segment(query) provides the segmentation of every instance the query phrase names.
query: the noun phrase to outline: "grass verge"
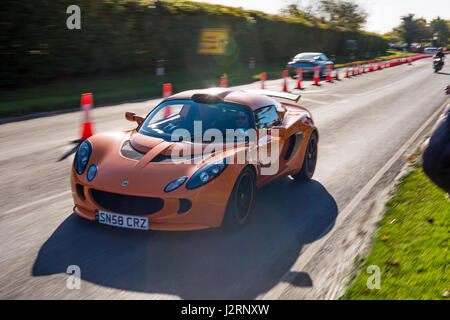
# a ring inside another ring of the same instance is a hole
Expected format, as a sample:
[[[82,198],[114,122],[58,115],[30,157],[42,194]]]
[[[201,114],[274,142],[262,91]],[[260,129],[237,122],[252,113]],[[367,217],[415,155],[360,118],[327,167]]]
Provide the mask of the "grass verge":
[[[372,250],[366,260],[358,258],[356,262],[360,267],[360,273],[356,278],[341,299],[448,299],[450,287],[450,271],[448,247],[449,243],[449,225],[450,201],[446,193],[434,185],[423,172],[420,163],[416,162],[414,171],[403,178],[396,191],[394,196],[386,205],[385,215],[381,222]],[[365,274],[370,265],[377,265],[381,271],[380,289],[367,289],[367,281],[372,274]]]
[[[388,50],[384,55],[372,56],[356,56],[354,60],[352,61],[349,60],[344,58],[345,59],[337,59],[338,64],[335,64],[335,67],[338,68],[345,67],[347,63],[365,63],[369,60],[387,59],[391,59],[396,58],[405,57],[417,54],[418,53],[411,53],[392,50]]]

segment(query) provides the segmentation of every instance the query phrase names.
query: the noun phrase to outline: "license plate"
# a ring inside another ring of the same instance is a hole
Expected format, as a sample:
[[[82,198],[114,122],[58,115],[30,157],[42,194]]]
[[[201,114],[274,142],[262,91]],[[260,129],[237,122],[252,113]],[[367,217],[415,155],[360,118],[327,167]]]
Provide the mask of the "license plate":
[[[124,228],[144,230],[148,230],[148,218],[144,217],[135,216],[119,214],[106,212],[104,211],[98,210],[96,214],[96,220],[100,223],[108,225],[113,226]]]

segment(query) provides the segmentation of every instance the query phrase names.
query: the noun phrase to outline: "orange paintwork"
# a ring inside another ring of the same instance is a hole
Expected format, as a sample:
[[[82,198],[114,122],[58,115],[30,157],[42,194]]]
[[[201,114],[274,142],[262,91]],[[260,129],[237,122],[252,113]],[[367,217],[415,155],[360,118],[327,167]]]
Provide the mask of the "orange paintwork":
[[[95,220],[95,210],[110,211],[95,202],[90,188],[113,193],[126,195],[161,198],[164,202],[162,209],[155,213],[143,217],[148,217],[150,230],[194,230],[220,226],[235,182],[242,169],[248,165],[254,167],[256,174],[256,186],[260,187],[281,177],[296,173],[301,169],[307,144],[312,131],[316,130],[309,112],[305,109],[294,104],[290,104],[265,96],[250,95],[244,92],[231,90],[226,96],[231,101],[246,105],[254,110],[260,107],[280,102],[284,110],[278,112],[282,121],[280,126],[286,128],[287,136],[279,138],[280,154],[279,169],[276,175],[261,175],[260,164],[231,164],[216,178],[203,186],[190,190],[185,187],[186,183],[171,192],[165,192],[164,188],[169,182],[184,176],[191,177],[205,162],[198,164],[188,164],[164,162],[151,162],[159,154],[170,155],[171,150],[177,142],[171,142],[141,134],[136,131],[98,134],[88,139],[92,146],[92,153],[83,174],[79,175],[72,165],[71,183],[75,214],[90,220]],[[301,131],[304,135],[298,150],[286,160],[284,159],[291,135]],[[145,153],[139,161],[124,157],[121,153],[122,146],[128,139],[135,149]],[[181,214],[177,213],[180,205],[179,199],[189,199],[192,203],[192,208]],[[87,169],[92,163],[98,166],[97,176],[90,182],[86,179]],[[205,91],[194,90],[184,92],[167,98],[189,98],[192,94]],[[76,184],[83,186],[85,199],[77,192]],[[230,89],[222,88],[213,92],[221,93],[230,91]],[[121,186],[124,180],[130,183],[126,186]],[[232,151],[236,153],[246,151],[241,149]]]

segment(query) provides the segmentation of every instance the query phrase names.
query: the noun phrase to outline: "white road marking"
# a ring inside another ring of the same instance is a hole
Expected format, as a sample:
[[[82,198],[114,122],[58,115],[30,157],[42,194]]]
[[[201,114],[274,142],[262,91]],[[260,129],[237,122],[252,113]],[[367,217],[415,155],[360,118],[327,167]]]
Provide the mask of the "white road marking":
[[[50,196],[31,202],[15,208],[9,210],[4,214],[9,214],[26,208],[31,206],[45,202],[71,193],[71,190],[67,190],[67,191],[62,192],[55,195]]]
[[[447,99],[445,103],[439,107],[405,143],[371,179],[358,193],[346,207],[342,212],[338,214],[335,222],[334,229],[341,224],[368,194],[375,185],[398,159],[402,156],[424,130],[434,120],[443,112],[450,99]],[[308,246],[298,257],[294,264],[283,276],[277,285],[263,295],[257,298],[261,300],[270,300],[279,299],[280,297],[290,285],[296,275],[296,271],[302,271],[309,262],[323,247],[329,238],[333,235],[335,231],[331,231],[322,238]]]

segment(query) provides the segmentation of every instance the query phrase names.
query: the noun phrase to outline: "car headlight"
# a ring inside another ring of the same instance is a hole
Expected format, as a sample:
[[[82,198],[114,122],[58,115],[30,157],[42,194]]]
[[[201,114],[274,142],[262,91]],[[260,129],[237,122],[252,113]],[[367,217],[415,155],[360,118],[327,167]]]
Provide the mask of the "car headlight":
[[[176,189],[182,185],[187,179],[189,177],[181,177],[183,178],[179,178],[169,183],[164,189],[165,192],[170,192]]]
[[[97,172],[97,166],[95,165],[91,165],[88,170],[87,175],[87,179],[88,181],[92,181],[95,177]]]
[[[90,156],[92,151],[92,147],[91,143],[87,140],[86,140],[81,143],[75,156],[74,163],[76,172],[81,175],[84,171],[87,165]]]
[[[204,166],[197,170],[191,177],[187,183],[186,186],[187,189],[194,189],[206,184],[211,181],[217,177],[223,172],[227,165],[227,164],[224,158],[219,161],[215,161]]]

